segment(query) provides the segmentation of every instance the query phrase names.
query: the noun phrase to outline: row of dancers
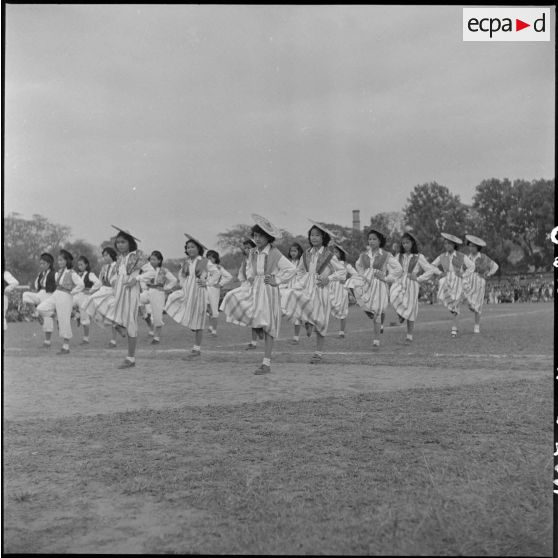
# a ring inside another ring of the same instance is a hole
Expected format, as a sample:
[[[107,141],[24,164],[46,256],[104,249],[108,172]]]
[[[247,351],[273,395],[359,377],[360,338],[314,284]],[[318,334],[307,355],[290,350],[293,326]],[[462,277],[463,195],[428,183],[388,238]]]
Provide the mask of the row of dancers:
[[[251,328],[252,337],[245,349],[256,349],[258,340],[264,341],[264,358],[254,374],[269,374],[274,341],[278,338],[282,317],[286,316],[294,325],[293,343],[298,344],[302,325],[308,337],[316,335],[316,349],[310,361],[313,365],[323,361],[325,340],[331,316],[340,320],[339,336],[344,337],[350,295],[373,322],[372,351],[379,350],[383,316],[390,303],[407,327],[404,343],[411,344],[417,315],[420,284],[437,276],[439,280],[438,299],[452,314],[451,337],[457,337],[461,303],[466,302],[475,314],[474,333],[479,333],[486,278],[497,272],[498,265],[482,251],[486,243],[475,235],[465,235],[471,256],[460,251],[463,242],[459,237],[443,232],[445,250],[431,263],[419,252],[417,237],[409,230],[402,235],[399,254],[395,256],[385,249],[386,234],[371,227],[367,233],[368,245],[352,267],[346,260],[347,252],[328,228],[313,220],[308,231],[309,249],[294,243],[286,257],[273,245],[282,233],[267,218],[253,214],[254,225],[243,245],[244,256],[238,275],[240,286],[228,292],[219,307],[220,288],[233,278],[220,264],[218,255],[193,236],[186,233],[185,258],[176,278],[163,264],[163,255],[158,251],[152,252],[148,262],[138,247],[139,240],[126,230],[112,225],[117,231],[114,247],[103,248],[104,263],[98,277],[89,269],[88,260],[81,255],[77,261],[77,273],[73,268],[73,257],[68,251],[61,250],[57,260],[58,271],[54,272],[54,258],[49,254],[41,254],[41,271],[36,281],[36,292],[23,292],[23,303],[35,305],[43,320],[44,346],[50,347],[55,313],[63,344],[58,354],[68,354],[70,350],[72,306],[77,306],[84,333],[82,344],[89,343],[89,327],[92,319],[113,329],[109,346],[115,347],[117,333],[128,339],[128,354],[118,368],[134,368],[140,309],[149,305],[152,344],[159,344],[164,312],[171,318],[194,333],[194,346],[185,359],[194,360],[200,357],[203,334],[206,328],[208,305],[210,309],[209,331],[216,336],[218,311],[223,311],[227,322]]]

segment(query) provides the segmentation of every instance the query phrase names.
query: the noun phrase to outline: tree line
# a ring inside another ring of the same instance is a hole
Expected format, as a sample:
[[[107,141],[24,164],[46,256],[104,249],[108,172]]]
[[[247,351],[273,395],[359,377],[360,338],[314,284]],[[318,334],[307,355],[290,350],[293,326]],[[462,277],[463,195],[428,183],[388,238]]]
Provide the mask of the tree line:
[[[414,186],[402,211],[378,213],[372,216],[369,225],[360,230],[331,223],[322,223],[336,234],[336,239],[348,251],[348,260],[353,264],[366,244],[366,232],[370,225],[387,233],[387,249],[394,251],[406,227],[410,228],[420,241],[420,250],[429,260],[433,259],[443,250],[442,231],[449,232],[463,238],[466,233],[482,237],[487,243],[487,252],[500,266],[500,273],[515,273],[552,270],[553,246],[547,236],[554,226],[555,180],[515,180],[491,178],[483,181],[476,188],[471,205],[465,204],[445,186],[432,182]],[[82,239],[71,241],[71,228],[51,223],[43,216],[36,214],[27,220],[17,213],[10,213],[4,220],[3,267],[10,270],[22,284],[31,284],[37,273],[40,254],[47,251],[54,254],[62,248],[77,256],[87,256],[94,270],[100,269],[102,248],[114,244],[114,236],[97,247]],[[244,239],[250,236],[251,225],[239,224],[217,235],[222,264],[232,272],[239,268],[242,258],[240,248]],[[282,238],[275,245],[286,255],[292,242],[298,242],[303,248],[308,246],[307,228],[302,235],[283,230]],[[165,259],[170,269],[178,270],[181,259]]]

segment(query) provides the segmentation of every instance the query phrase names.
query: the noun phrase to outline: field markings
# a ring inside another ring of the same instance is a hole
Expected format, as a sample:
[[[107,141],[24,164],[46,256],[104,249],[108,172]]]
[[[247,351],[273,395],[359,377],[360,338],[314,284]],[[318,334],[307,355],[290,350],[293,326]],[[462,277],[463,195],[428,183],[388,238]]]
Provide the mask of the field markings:
[[[519,312],[495,315],[482,315],[482,321],[485,321],[489,319],[523,316],[529,314],[534,314],[543,312],[546,310],[553,311],[553,307],[549,309],[544,308],[523,312]],[[425,322],[418,321],[415,325],[415,330],[423,329],[423,326],[446,324],[450,324],[451,320],[449,316],[447,318],[442,320],[424,321]],[[246,345],[248,341],[244,341],[230,344],[213,346],[216,348],[225,348],[236,347],[240,344]],[[349,334],[358,333],[369,333],[373,330],[372,322],[370,328],[350,330]],[[385,326],[385,328],[396,328],[404,330],[406,324],[398,324],[395,326]],[[276,342],[292,340],[292,337],[284,337],[282,338],[277,338]],[[326,333],[326,337],[337,337],[338,332]],[[465,320],[472,322],[474,317],[470,316],[469,317],[460,319],[462,324]]]

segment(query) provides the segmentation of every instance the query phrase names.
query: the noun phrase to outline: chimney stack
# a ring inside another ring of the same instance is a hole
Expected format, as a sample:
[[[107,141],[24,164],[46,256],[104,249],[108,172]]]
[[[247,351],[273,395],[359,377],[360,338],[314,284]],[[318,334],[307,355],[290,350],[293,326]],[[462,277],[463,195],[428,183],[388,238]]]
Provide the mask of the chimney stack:
[[[353,230],[358,230],[360,233],[360,210],[353,210]]]

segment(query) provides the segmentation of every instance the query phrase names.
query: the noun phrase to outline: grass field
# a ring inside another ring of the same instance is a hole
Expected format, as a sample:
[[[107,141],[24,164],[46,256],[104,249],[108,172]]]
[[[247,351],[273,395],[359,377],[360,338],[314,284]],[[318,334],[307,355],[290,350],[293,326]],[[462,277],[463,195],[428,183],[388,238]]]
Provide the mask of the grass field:
[[[448,312],[438,306],[421,306],[414,345],[403,347],[404,328],[386,326],[380,353],[370,353],[371,323],[357,308],[351,308],[345,341],[335,338],[337,323],[331,320],[324,364],[308,365],[316,341],[304,338],[297,347],[286,343],[293,329],[286,321],[276,346],[270,376],[253,376],[253,370],[261,361],[262,351],[243,351],[250,330],[220,322],[218,338],[204,338],[201,362],[191,363],[180,360],[192,346],[192,334],[168,320],[161,345],[152,350],[143,323],[135,369],[116,370],[125,353],[125,339],[119,339],[119,349],[107,349],[108,331],[93,328],[91,346],[81,349],[77,331],[68,357],[42,350],[39,324],[10,324],[4,338],[4,551],[10,553],[158,553],[550,556],[552,552],[552,458],[553,304],[501,304],[486,307],[481,336],[473,335],[471,313],[463,313],[461,336],[451,340]],[[395,321],[395,314],[387,314],[386,325]]]

